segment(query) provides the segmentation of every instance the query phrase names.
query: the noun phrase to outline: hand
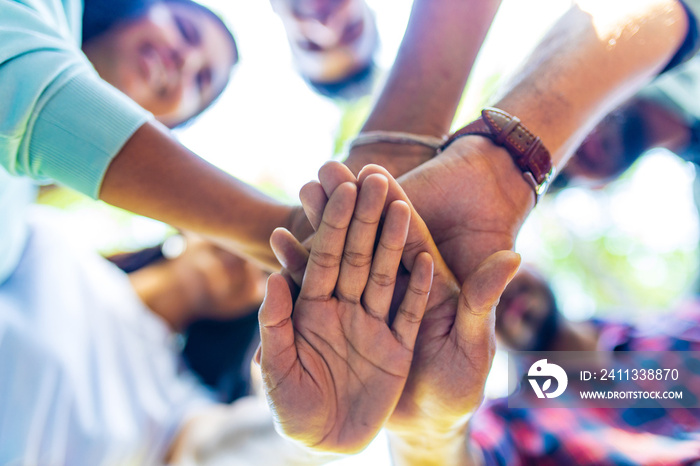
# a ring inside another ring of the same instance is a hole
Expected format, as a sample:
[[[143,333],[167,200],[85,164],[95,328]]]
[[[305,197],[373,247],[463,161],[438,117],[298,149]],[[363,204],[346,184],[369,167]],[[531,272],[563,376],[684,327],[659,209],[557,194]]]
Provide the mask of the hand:
[[[534,204],[534,194],[508,153],[485,138],[478,136],[462,137],[453,143],[440,155],[403,176],[398,181],[415,208],[427,225],[433,238],[449,267],[461,283],[489,256],[496,252],[513,248],[518,231]],[[404,198],[398,188],[389,190],[388,201]],[[369,170],[360,175],[360,181],[375,171]],[[408,243],[412,241],[409,233]]]
[[[426,227],[416,212],[412,211],[407,241],[402,261],[409,271],[413,266],[415,257],[428,251],[433,255],[435,264],[432,288],[426,311],[419,333],[410,375],[400,401],[387,425],[389,429],[412,440],[420,439],[425,442],[433,433],[445,439],[443,434],[456,433],[455,438],[464,442],[466,437],[463,431],[470,416],[481,403],[485,381],[489,371],[495,349],[494,310],[500,296],[519,265],[519,256],[509,251],[498,252],[487,258],[471,272],[461,289],[439,255]],[[327,197],[325,193],[334,190],[339,184],[352,179],[352,174],[340,164],[332,162],[323,166],[319,173],[320,183],[309,183],[301,192],[302,203],[312,225],[320,225],[319,215]],[[273,236],[273,248],[280,253],[280,262],[295,265],[303,260],[295,255],[303,255],[303,247],[293,244],[293,239],[288,235]],[[368,166],[360,174],[363,183],[380,173],[389,178],[389,191],[394,199],[399,198],[412,205],[397,183],[382,167]]]
[[[187,244],[181,255],[163,263],[164,267],[169,267],[174,278],[170,278],[179,284],[180,288],[191,303],[187,319],[188,322],[200,319],[232,319],[245,316],[256,310],[262,300],[267,274],[261,269],[250,262],[220,247],[196,233],[183,232]]]
[[[382,166],[395,178],[397,178],[434,157],[435,155],[435,150],[427,147],[411,145],[400,145],[388,143],[374,143],[353,148],[344,163],[356,175],[365,165],[374,164]]]
[[[416,257],[408,288],[394,320],[389,325],[389,309],[396,275],[406,238],[410,212],[405,202],[392,202],[388,208],[378,245],[373,253],[374,243],[388,188],[386,177],[369,176],[357,197],[355,183],[342,183],[331,194],[312,244],[309,260],[292,316],[292,294],[282,275],[273,274],[268,281],[266,296],[259,315],[261,327],[261,352],[259,356],[266,393],[280,427],[288,436],[316,449],[348,453],[359,451],[371,441],[393,411],[404,387],[411,364],[415,340],[429,294],[432,272],[432,259],[427,253]]]

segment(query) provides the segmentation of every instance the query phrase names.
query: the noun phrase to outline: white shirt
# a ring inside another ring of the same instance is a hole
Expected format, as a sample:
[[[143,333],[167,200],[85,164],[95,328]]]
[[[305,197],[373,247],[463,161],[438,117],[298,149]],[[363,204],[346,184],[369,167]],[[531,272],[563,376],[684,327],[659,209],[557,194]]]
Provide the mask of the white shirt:
[[[181,370],[172,337],[164,323],[144,306],[135,294],[126,275],[91,251],[84,251],[53,223],[31,218],[28,242],[17,269],[0,288],[0,465],[92,465],[158,464],[184,421],[198,409],[211,403],[205,391],[189,374]]]

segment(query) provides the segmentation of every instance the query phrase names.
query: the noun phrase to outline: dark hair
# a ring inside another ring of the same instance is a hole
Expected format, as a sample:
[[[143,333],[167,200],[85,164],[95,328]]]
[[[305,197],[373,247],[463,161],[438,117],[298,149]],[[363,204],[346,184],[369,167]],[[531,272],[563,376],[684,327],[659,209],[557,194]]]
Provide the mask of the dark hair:
[[[619,175],[626,170],[645,152],[649,149],[650,144],[647,132],[645,121],[640,109],[637,105],[630,105],[624,110],[624,114],[621,131],[622,133],[623,151],[621,163],[615,176]]]
[[[606,174],[605,182],[615,179],[628,169],[634,162],[650,148],[650,143],[646,134],[647,130],[642,108],[638,99],[634,98],[627,103],[608,114],[599,124],[619,128],[622,151],[612,172]],[[567,187],[572,181],[564,170],[558,174],[549,187],[548,193],[555,193]]]
[[[339,81],[331,82],[318,82],[307,79],[306,81],[311,89],[320,94],[327,97],[340,100],[349,101],[356,100],[369,94],[372,92],[376,78],[376,68],[373,58],[370,62],[359,70]]]
[[[230,30],[218,15],[208,8],[192,0],[84,0],[84,5],[82,27],[82,43],[84,44],[97,37],[122,22],[132,20],[144,15],[149,8],[155,4],[159,3],[188,5],[201,11],[214,20],[227,32],[233,46],[236,57],[239,57],[235,39]]]
[[[82,41],[83,44],[100,35],[113,27],[120,22],[131,20],[141,16],[154,4],[160,0],[84,0],[83,20],[82,25],[83,30]]]
[[[83,29],[82,40],[83,45],[113,28],[121,23],[136,19],[146,14],[149,8],[158,3],[186,5],[202,12],[219,24],[226,33],[233,47],[234,59],[238,60],[239,55],[235,39],[230,30],[219,16],[208,8],[192,0],[84,0],[83,20],[82,25]],[[187,124],[200,113],[218,99],[220,94],[216,96],[194,115],[174,125],[174,127],[180,127]]]

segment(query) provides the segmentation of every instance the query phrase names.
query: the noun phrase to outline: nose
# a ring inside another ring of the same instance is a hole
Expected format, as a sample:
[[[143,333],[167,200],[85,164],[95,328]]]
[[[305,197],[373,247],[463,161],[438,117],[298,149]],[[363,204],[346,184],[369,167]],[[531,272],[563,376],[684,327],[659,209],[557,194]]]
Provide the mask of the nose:
[[[201,65],[203,57],[201,51],[196,47],[188,45],[184,45],[177,48],[172,49],[171,54],[174,65],[177,70],[182,72],[189,69],[193,69]]]
[[[206,67],[206,59],[205,54],[201,47],[186,44],[172,50],[172,59],[178,87],[185,88],[195,87],[196,78],[200,71]]]

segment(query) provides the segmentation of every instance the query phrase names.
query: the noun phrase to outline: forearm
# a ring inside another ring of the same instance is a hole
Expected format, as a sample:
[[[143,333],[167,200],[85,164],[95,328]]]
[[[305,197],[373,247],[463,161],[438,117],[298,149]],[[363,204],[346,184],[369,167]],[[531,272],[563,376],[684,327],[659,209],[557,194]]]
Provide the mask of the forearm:
[[[269,246],[269,237],[274,228],[289,225],[292,212],[291,208],[274,200],[216,168],[190,152],[174,140],[165,129],[156,124],[148,123],[136,131],[108,167],[100,191],[100,199],[118,207],[171,224],[177,227],[205,234],[219,243],[256,260],[270,270],[279,267]]]
[[[314,452],[278,434],[275,430],[272,418],[265,402],[258,397],[242,397],[229,405],[215,405],[194,416],[183,424],[173,440],[165,460],[166,464],[179,465],[188,465],[204,463],[213,463],[227,464],[235,459],[239,462],[246,460],[255,464],[285,464],[318,466],[337,461],[342,455]]]
[[[576,6],[563,16],[547,35],[494,105],[519,118],[523,125],[539,137],[551,153],[554,166],[559,171],[575,148],[598,120],[660,71],[671,58],[685,39],[688,20],[683,6],[675,0],[628,0],[612,3],[593,0],[588,12]],[[535,196],[532,188],[507,152],[489,139],[479,136],[467,136],[457,140],[436,158],[402,178],[401,183],[428,225],[447,224],[452,229],[438,240],[442,251],[446,243],[459,243],[460,262],[448,263],[459,279],[464,279],[469,270],[488,254],[498,250],[511,248],[520,227],[534,205]],[[468,233],[472,236],[488,231],[501,233],[500,241],[494,233],[478,242],[481,251],[472,258],[464,255],[476,251],[465,239],[464,225],[454,225],[445,218],[434,219],[435,199],[422,200],[416,191],[425,189],[426,182],[446,198],[450,195],[443,186],[449,186],[453,195],[456,191],[473,202],[453,208],[464,215],[471,212]],[[478,197],[459,190],[466,180],[478,187]],[[461,241],[449,240],[451,236],[461,236]]]
[[[613,3],[597,0],[585,0],[565,14],[544,38],[494,105],[520,118],[527,127],[540,137],[551,153],[555,167],[561,168],[575,149],[600,119],[632,95],[661,70],[679,48],[685,38],[688,18],[681,4],[676,0],[627,0]]]
[[[405,35],[388,79],[362,131],[399,131],[440,137],[448,132],[473,64],[501,0],[476,1],[452,0],[416,0]],[[394,176],[398,176],[434,156],[434,151],[423,147],[377,144],[370,147],[359,147],[351,152],[346,163],[356,174],[366,163],[377,163],[386,167]]]
[[[482,457],[478,448],[469,441],[468,426],[440,435],[432,431],[417,433],[401,433],[389,432],[390,447],[393,463],[398,466],[432,466],[474,466],[482,464]]]

